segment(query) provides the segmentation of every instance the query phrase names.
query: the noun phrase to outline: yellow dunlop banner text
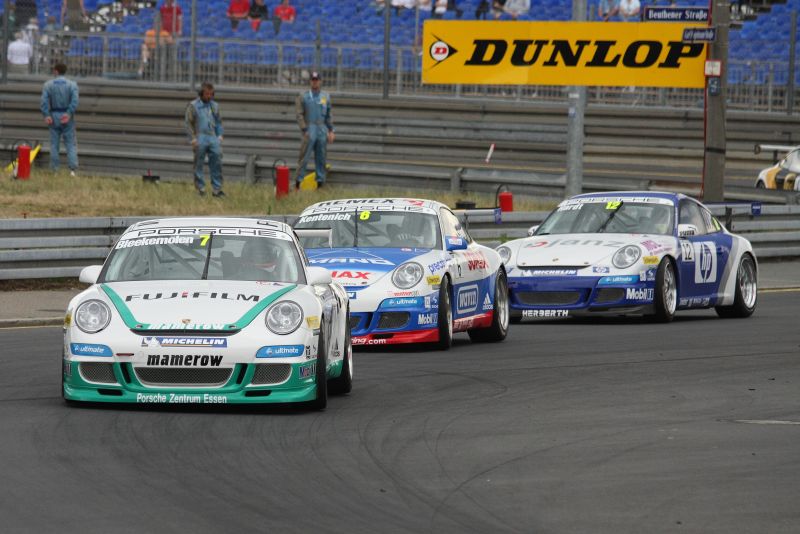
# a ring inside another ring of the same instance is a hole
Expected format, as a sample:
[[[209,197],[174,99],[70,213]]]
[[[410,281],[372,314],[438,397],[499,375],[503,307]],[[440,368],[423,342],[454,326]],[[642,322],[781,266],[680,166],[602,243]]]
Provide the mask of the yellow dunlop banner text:
[[[634,86],[704,88],[704,62],[706,58],[706,43],[682,43],[683,30],[688,27],[704,27],[700,25],[672,23],[594,22],[518,22],[450,21],[428,20],[424,24],[423,57],[423,84],[440,84]]]

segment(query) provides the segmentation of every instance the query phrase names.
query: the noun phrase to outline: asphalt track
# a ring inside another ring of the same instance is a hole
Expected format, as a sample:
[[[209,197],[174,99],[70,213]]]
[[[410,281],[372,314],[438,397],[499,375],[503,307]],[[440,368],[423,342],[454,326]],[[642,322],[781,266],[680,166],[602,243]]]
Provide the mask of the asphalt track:
[[[332,398],[327,411],[320,413],[297,408],[227,409],[208,407],[66,407],[60,399],[60,328],[0,329],[0,531],[13,533],[80,532],[366,532],[684,533],[799,532],[800,520],[800,292],[760,293],[757,313],[747,320],[721,320],[711,310],[681,314],[669,325],[615,319],[514,325],[506,342],[498,345],[473,345],[461,334],[450,352],[429,352],[411,349],[356,352],[355,387],[350,396]]]

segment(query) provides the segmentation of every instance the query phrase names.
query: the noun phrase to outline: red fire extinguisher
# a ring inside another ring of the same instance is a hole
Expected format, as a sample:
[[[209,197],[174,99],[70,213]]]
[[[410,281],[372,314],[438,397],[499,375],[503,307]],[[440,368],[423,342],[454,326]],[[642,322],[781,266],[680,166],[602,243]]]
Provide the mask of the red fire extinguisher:
[[[30,159],[31,147],[25,144],[23,144],[18,146],[17,151],[17,156],[16,179],[27,180],[30,176]]]
[[[273,167],[273,174],[275,185],[275,197],[278,198],[288,195],[289,191],[289,169],[284,160],[279,159],[274,162]]]
[[[498,187],[496,197],[497,205],[502,212],[513,212],[513,195],[504,184]],[[504,187],[506,190],[501,192]]]

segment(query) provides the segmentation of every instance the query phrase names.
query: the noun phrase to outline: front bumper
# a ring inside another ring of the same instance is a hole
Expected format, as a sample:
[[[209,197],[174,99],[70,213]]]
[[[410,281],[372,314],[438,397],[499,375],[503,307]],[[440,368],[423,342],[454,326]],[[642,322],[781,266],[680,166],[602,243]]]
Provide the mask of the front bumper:
[[[431,294],[424,296],[399,297],[391,296],[377,300],[377,306],[373,308],[366,304],[366,292],[358,292],[358,298],[351,300],[351,328],[352,344],[356,346],[434,342],[438,341],[438,294]]]
[[[655,294],[654,281],[643,281],[639,275],[609,276],[530,277],[508,277],[510,309],[513,316],[535,318],[561,318],[579,315],[596,315],[645,314],[653,312],[653,299]]]
[[[299,363],[269,363],[236,364],[232,366],[230,376],[222,385],[214,387],[201,387],[195,386],[183,387],[171,385],[157,386],[143,384],[132,363],[115,361],[111,362],[64,360],[62,370],[64,399],[76,401],[124,403],[197,404],[248,404],[302,402],[314,400],[316,395],[315,376],[315,360]],[[257,365],[280,365],[289,366],[287,380],[276,384],[253,384]],[[80,367],[86,364],[94,364],[93,381],[88,380]],[[96,382],[98,374],[103,375],[102,382]],[[98,364],[108,367],[97,368]],[[99,374],[95,369],[102,369]]]

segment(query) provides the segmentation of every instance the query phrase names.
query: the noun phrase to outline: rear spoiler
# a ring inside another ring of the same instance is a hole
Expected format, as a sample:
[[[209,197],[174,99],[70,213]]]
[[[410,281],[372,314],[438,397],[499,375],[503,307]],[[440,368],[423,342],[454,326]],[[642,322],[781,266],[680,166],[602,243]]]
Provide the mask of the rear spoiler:
[[[319,237],[326,238],[328,242],[328,247],[332,248],[332,228],[320,228],[316,229],[293,229],[298,238],[308,238]]]
[[[778,154],[784,152],[788,152],[793,150],[799,146],[797,145],[788,145],[766,144],[754,144],[754,154],[758,154],[764,151],[773,151],[773,162],[777,163],[778,159]]]

